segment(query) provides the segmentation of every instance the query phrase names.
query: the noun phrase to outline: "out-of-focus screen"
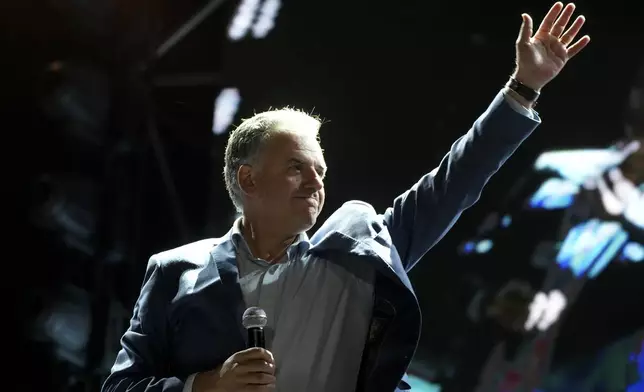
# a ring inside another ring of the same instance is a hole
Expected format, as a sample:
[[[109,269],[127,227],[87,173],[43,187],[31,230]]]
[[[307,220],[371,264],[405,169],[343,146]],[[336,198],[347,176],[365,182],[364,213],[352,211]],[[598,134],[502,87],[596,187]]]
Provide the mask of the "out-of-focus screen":
[[[408,382],[414,392],[440,392],[441,390],[440,386],[431,383],[418,376],[410,375]]]
[[[612,263],[638,263],[644,261],[644,247],[642,240],[644,229],[644,183],[637,183],[622,172],[622,164],[633,154],[641,151],[640,142],[635,141],[619,147],[613,146],[603,149],[583,149],[543,152],[534,163],[534,174],[523,183],[528,190],[527,197],[521,197],[517,200],[507,200],[506,209],[511,210],[499,216],[496,227],[462,243],[459,249],[460,255],[483,254],[488,253],[496,246],[501,246],[492,237],[516,225],[517,221],[527,221],[526,213],[534,218],[535,214],[542,210],[547,218],[535,218],[543,223],[547,220],[556,224],[533,226],[531,237],[537,242],[557,231],[557,238],[552,238],[556,255],[554,260],[560,268],[570,270],[575,277],[595,278]],[[514,194],[526,194],[525,190],[519,188]],[[518,204],[519,209],[512,208]]]
[[[528,173],[517,181],[497,210],[489,214],[473,236],[462,241],[457,250],[461,260],[485,286],[494,287],[517,281],[533,292],[522,336],[511,350],[505,343],[490,342],[491,351],[472,374],[481,380],[478,384],[479,392],[504,390],[536,392],[585,391],[644,391],[644,365],[641,352],[644,321],[644,175],[640,172],[643,149],[640,140],[629,140],[604,148],[586,148],[546,151],[538,155]],[[623,374],[617,383],[616,373]]]
[[[637,153],[642,147],[638,141],[633,141],[622,146],[603,149],[588,149],[545,152],[535,161],[534,169],[541,173],[548,173],[547,177],[528,200],[527,207],[534,210],[562,210],[572,208],[577,200],[582,199],[581,193],[586,193],[590,210],[595,210],[578,219],[571,211],[572,222],[562,236],[562,241],[558,243],[556,262],[562,269],[569,269],[577,279],[586,276],[592,279],[602,273],[610,263],[638,263],[644,260],[644,247],[641,239],[644,228],[644,183],[635,183],[635,179],[629,177],[623,173],[621,166],[631,155]]]

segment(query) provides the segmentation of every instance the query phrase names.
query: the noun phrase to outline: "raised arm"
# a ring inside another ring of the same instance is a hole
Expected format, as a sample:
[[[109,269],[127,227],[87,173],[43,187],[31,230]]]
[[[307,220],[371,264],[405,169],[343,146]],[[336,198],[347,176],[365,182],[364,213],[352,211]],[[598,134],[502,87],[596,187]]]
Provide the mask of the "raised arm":
[[[102,392],[182,392],[185,381],[173,375],[165,374],[168,356],[168,342],[166,326],[166,308],[171,298],[164,285],[163,273],[161,267],[153,257],[148,264],[140,294],[133,311],[130,326],[121,339],[122,348],[119,353],[109,376],[102,387]]]
[[[474,124],[470,131],[456,141],[437,168],[424,176],[408,190],[394,200],[392,207],[388,208],[384,215],[385,221],[404,266],[408,270],[434,245],[438,242],[457,220],[463,211],[473,205],[479,198],[484,186],[490,178],[539,124],[538,119],[534,120],[516,111],[507,103],[503,93],[499,93],[488,109]]]
[[[489,107],[466,134],[456,141],[439,166],[424,176],[407,191],[395,199],[393,205],[384,213],[384,219],[404,266],[408,271],[451,228],[463,211],[475,203],[479,198],[484,186],[490,178],[539,124],[540,120],[531,107],[545,85],[557,75],[569,60],[586,46],[590,40],[587,35],[573,43],[585,20],[581,15],[566,29],[575,7],[572,3],[565,6],[558,2],[552,6],[535,35],[532,31],[532,18],[526,14],[522,14],[523,22],[516,44],[517,66],[510,83],[496,97]]]

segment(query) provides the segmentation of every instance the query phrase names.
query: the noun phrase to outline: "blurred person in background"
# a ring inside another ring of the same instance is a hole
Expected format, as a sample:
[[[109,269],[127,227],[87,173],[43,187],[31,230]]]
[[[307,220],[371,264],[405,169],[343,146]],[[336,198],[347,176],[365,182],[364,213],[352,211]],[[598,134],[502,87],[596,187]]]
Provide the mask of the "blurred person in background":
[[[620,147],[627,157],[620,166],[612,168],[606,173],[592,180],[591,187],[596,188],[599,194],[602,206],[606,214],[612,217],[622,216],[625,220],[641,229],[644,229],[644,151],[641,140],[635,139]]]

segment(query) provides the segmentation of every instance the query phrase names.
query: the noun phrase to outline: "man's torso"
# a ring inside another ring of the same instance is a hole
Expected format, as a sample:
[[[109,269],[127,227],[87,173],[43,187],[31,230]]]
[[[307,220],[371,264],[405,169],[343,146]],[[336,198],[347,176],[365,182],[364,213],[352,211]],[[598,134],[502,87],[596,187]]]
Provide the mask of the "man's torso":
[[[288,249],[283,259],[273,264],[254,258],[242,236],[240,231],[234,231],[233,236],[237,257],[240,284],[246,307],[257,306],[266,312],[269,321],[265,330],[267,349],[273,353],[276,363],[277,391],[302,391],[315,392],[355,390],[370,322],[373,303],[374,270],[369,268],[349,270],[340,264],[304,253],[308,246],[308,238],[303,234]]]

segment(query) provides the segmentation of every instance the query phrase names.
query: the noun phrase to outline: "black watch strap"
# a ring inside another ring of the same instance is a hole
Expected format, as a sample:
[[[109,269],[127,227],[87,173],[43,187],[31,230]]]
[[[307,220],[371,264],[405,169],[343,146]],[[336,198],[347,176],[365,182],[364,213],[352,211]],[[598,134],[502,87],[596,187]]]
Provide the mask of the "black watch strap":
[[[515,78],[511,77],[509,83],[508,81],[507,87],[514,91],[529,102],[533,102],[536,101],[540,93],[525,85],[516,80]]]

